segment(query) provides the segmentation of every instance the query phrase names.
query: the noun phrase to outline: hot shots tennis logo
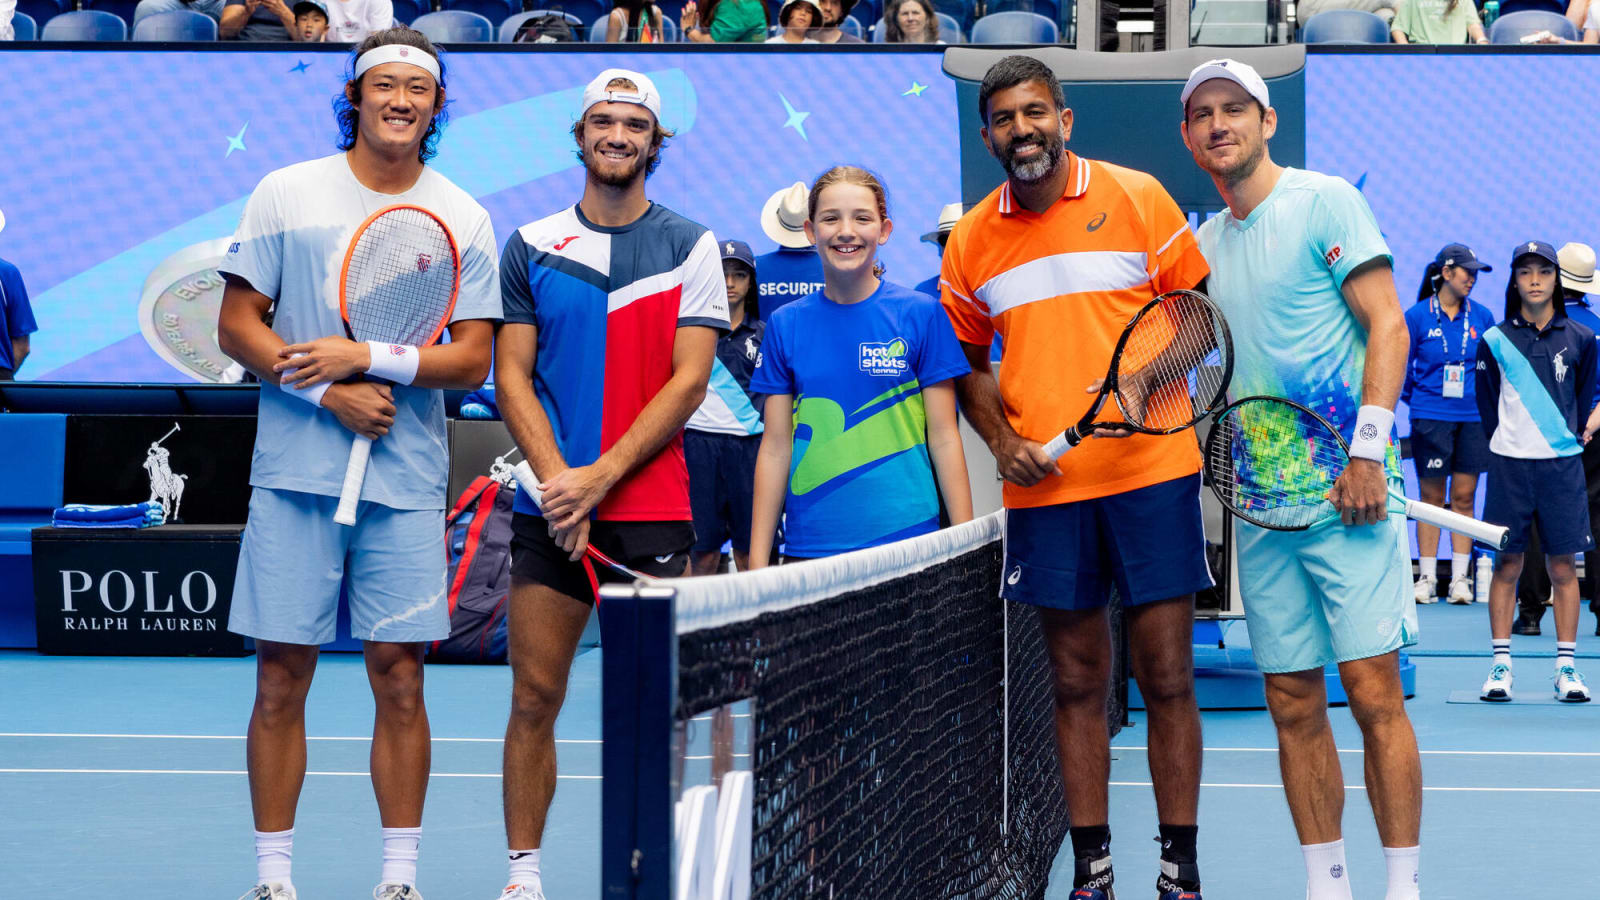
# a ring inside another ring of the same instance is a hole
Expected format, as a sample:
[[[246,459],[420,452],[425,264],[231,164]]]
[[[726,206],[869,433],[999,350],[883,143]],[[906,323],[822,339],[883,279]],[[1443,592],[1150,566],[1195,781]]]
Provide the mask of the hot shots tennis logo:
[[[897,376],[904,374],[908,367],[906,341],[897,337],[887,342],[864,342],[859,344],[858,366],[861,371],[870,375]]]

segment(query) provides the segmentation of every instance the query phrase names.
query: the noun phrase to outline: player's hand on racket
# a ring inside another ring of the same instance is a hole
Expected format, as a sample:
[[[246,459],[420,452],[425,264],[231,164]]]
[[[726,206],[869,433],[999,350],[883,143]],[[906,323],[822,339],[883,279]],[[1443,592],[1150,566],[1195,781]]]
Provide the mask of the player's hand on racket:
[[[334,336],[328,336],[308,342],[286,345],[279,350],[280,361],[272,369],[280,374],[282,383],[293,385],[300,389],[327,382],[339,382],[367,371],[371,365],[371,353],[368,344]]]
[[[1327,494],[1327,499],[1339,512],[1344,525],[1371,525],[1387,518],[1388,494],[1387,477],[1382,463],[1364,458],[1352,458]]]
[[[1137,433],[1121,423],[1095,423],[1092,433],[1094,437],[1113,438],[1125,438]],[[1105,379],[1097,379],[1086,388],[1086,393],[1097,395],[1104,385]],[[1142,412],[1145,401],[1142,395],[1129,397],[1124,401],[1126,405],[1135,405]]]
[[[349,383],[333,383],[322,399],[322,406],[334,414],[341,424],[356,434],[375,440],[385,435],[394,424],[396,411],[391,387],[375,382],[364,381]]]
[[[1003,439],[995,455],[999,472],[1004,480],[1023,487],[1031,486],[1052,475],[1060,474],[1060,470],[1055,461],[1040,443],[1013,434]]]
[[[549,525],[551,537],[562,550],[568,553],[569,561],[576,562],[582,559],[588,548],[591,525],[591,521],[586,515],[575,526],[565,529],[559,529]]]
[[[566,469],[542,484],[543,496],[540,502],[540,507],[548,522],[557,530],[570,530],[587,517],[600,503],[616,481],[603,464],[598,462],[591,465]]]

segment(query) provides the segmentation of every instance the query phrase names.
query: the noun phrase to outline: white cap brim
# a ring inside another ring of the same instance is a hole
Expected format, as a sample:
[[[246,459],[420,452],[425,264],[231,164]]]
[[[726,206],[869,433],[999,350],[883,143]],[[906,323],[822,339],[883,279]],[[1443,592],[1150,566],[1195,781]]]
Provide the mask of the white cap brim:
[[[1180,96],[1180,105],[1186,112],[1188,101],[1195,90],[1204,82],[1215,79],[1224,79],[1237,84],[1267,109],[1271,106],[1268,88],[1254,68],[1244,63],[1229,59],[1216,59],[1201,64],[1190,73]]]

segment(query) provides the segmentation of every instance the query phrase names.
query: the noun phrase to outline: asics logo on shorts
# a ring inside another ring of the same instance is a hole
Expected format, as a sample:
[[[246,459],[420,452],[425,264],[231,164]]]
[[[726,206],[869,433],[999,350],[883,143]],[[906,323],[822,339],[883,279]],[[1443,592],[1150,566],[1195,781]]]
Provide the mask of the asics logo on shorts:
[[[1007,584],[1014,586],[1020,582],[1021,576],[1021,570],[1020,565],[1015,567],[1007,578]]]

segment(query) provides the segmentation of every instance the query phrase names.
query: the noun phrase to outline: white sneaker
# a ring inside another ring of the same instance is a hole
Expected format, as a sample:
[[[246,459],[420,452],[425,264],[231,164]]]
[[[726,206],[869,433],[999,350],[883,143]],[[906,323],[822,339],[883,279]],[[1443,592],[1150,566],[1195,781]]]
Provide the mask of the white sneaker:
[[[1435,577],[1423,575],[1416,580],[1414,590],[1415,602],[1419,604],[1432,604],[1437,602],[1437,581]]]
[[[238,900],[297,900],[297,895],[294,888],[277,882],[258,884],[245,894],[241,896]]]
[[[1492,668],[1488,678],[1484,683],[1480,697],[1483,701],[1500,702],[1512,701],[1513,697],[1512,689],[1513,681],[1513,674],[1511,668],[1503,664],[1496,663]]]
[[[496,900],[546,900],[542,891],[518,884],[513,884],[505,887],[502,894]]]
[[[1573,666],[1563,666],[1557,670],[1554,682],[1555,696],[1559,701],[1579,703],[1590,701],[1591,697],[1582,675]]]
[[[1464,575],[1452,578],[1449,586],[1448,597],[1448,602],[1455,605],[1472,605],[1475,601],[1475,594],[1472,580]]]
[[[422,895],[414,886],[400,883],[384,882],[373,889],[373,900],[423,900]]]

